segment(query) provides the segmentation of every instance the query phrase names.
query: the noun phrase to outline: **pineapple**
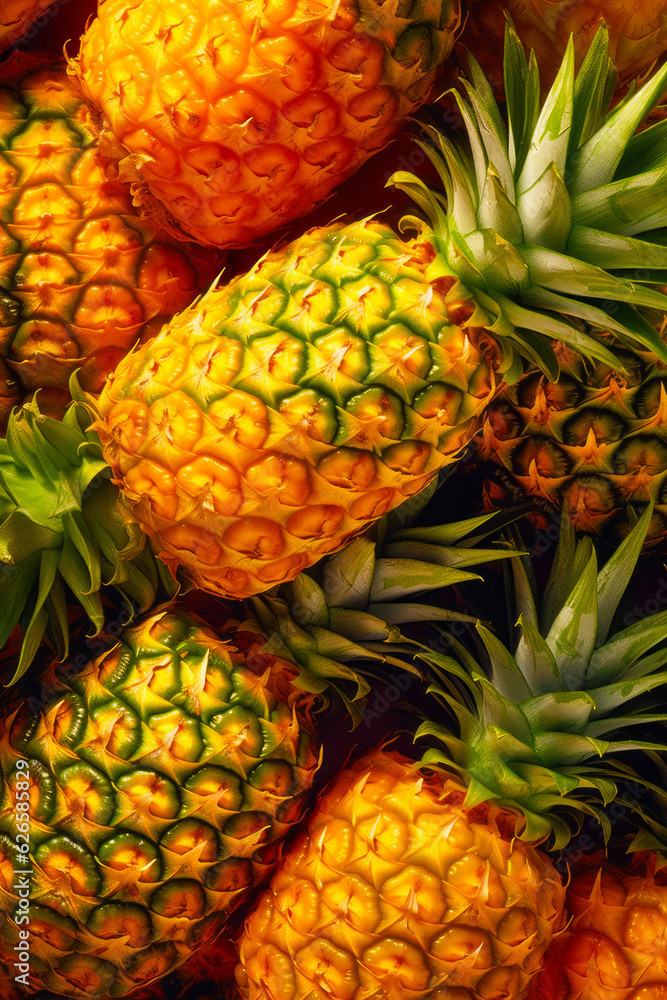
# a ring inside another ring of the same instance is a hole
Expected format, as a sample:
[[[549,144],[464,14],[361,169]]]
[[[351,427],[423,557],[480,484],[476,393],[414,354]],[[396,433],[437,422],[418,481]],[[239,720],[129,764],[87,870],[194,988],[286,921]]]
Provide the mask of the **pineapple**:
[[[614,180],[636,151],[632,133],[667,85],[667,68],[608,116],[603,112],[614,78],[602,29],[575,82],[572,44],[541,112],[536,65],[528,62],[515,33],[508,28],[506,56],[510,133],[478,64],[471,60],[470,104],[458,97],[468,136],[456,146],[435,130],[429,133],[438,148],[422,144],[441,173],[444,190],[430,189],[405,171],[394,175],[394,183],[411,194],[431,222],[410,215],[402,221],[415,235],[403,238],[383,220],[369,219],[312,230],[286,247],[269,252],[246,274],[214,287],[118,365],[99,399],[96,427],[129,516],[140,525],[173,573],[224,596],[246,597],[292,577],[431,481],[440,467],[452,462],[476,433],[481,416],[502,385],[521,376],[521,353],[553,380],[559,373],[552,337],[613,367],[617,358],[598,338],[611,328],[625,344],[640,344],[667,360],[667,347],[636,307],[666,308],[667,296],[634,278],[638,259],[647,268],[667,265],[667,249],[649,240],[655,217],[649,212],[632,237],[616,235],[616,216],[606,207],[620,183],[630,206],[640,203],[657,172]]]
[[[462,618],[456,613],[429,607],[407,596],[476,578],[470,567],[490,559],[516,558],[512,550],[480,547],[496,519],[488,516],[433,528],[405,527],[422,505],[421,495],[401,511],[401,529],[382,521],[376,541],[361,539],[323,565],[320,581],[304,576],[287,591],[229,610],[210,597],[207,618],[216,625],[213,631],[182,604],[165,606],[130,628],[108,626],[119,639],[108,649],[104,635],[77,653],[64,667],[53,662],[29,688],[25,676],[4,703],[0,716],[0,958],[7,965],[20,941],[22,904],[15,874],[21,865],[16,846],[19,793],[29,792],[31,972],[24,983],[30,993],[44,988],[65,997],[124,996],[169,974],[200,949],[207,949],[228,915],[276,862],[279,840],[301,815],[321,755],[313,710],[335,694],[353,723],[359,723],[368,686],[356,666],[381,677],[421,673],[411,663],[416,646],[404,639],[399,625],[425,617]],[[46,419],[47,432],[65,432],[71,426]]]
[[[235,985],[234,974],[239,958],[226,930],[202,945],[183,965],[179,966],[172,976],[162,978],[145,989],[133,994],[131,1000],[238,1000],[238,995]]]
[[[311,209],[376,150],[381,149],[426,98],[454,42],[460,22],[460,0],[434,0],[386,4],[381,0],[253,0],[172,0],[132,2],[105,0],[83,37],[78,57],[70,63],[70,71],[79,80],[88,100],[104,115],[99,123],[102,136],[113,141],[122,176],[133,181],[136,198],[175,236],[191,237],[208,246],[245,246]]]
[[[122,996],[170,972],[209,938],[221,914],[227,914],[270,869],[279,840],[300,815],[320,759],[311,715],[317,696],[295,686],[298,671],[292,661],[263,652],[264,637],[241,629],[217,634],[193,616],[165,608],[121,634],[117,643],[81,669],[52,665],[42,677],[37,697],[20,688],[1,714],[0,739],[3,781],[0,814],[1,953],[7,965],[19,940],[21,905],[15,871],[26,856],[16,854],[17,804],[27,784],[30,797],[28,820],[32,873],[23,880],[29,886],[31,973],[21,981],[30,993],[44,988],[69,997]]]
[[[511,560],[518,628],[512,651],[480,622],[476,628],[485,656],[482,667],[459,641],[450,638],[452,657],[424,647],[423,655],[440,677],[429,689],[442,715],[421,724],[416,735],[434,741],[418,764],[383,747],[341,773],[311,816],[307,829],[287,852],[251,914],[238,941],[240,964],[236,977],[247,1000],[320,1000],[450,998],[522,998],[540,969],[546,949],[565,926],[564,889],[556,869],[538,845],[564,848],[587,814],[599,820],[608,836],[612,827],[604,808],[617,794],[615,775],[627,778],[627,763],[615,768],[614,755],[652,746],[627,734],[629,729],[664,717],[632,703],[646,692],[666,684],[667,649],[661,648],[667,625],[666,611],[619,632],[611,631],[612,619],[633,570],[651,516],[648,510],[600,572],[590,538],[576,543],[567,518],[542,602],[521,560]]]
[[[349,1000],[376,997],[398,1000],[424,998],[520,997],[541,965],[544,951],[565,923],[564,890],[560,876],[547,856],[516,838],[516,817],[506,809],[484,803],[467,810],[464,806],[465,790],[458,779],[441,777],[431,770],[414,771],[412,760],[395,751],[383,749],[369,753],[341,772],[318,804],[306,830],[293,844],[246,923],[239,945],[241,963],[237,974],[241,995],[252,998]]]
[[[501,81],[502,75],[498,54],[506,15],[511,17],[524,44],[535,51],[545,85],[553,79],[570,36],[574,37],[576,55],[579,60],[583,58],[600,24],[605,21],[610,33],[610,53],[619,73],[619,84],[629,83],[662,57],[667,50],[667,14],[663,0],[639,0],[635,3],[625,3],[619,0],[482,0],[468,0],[468,18],[460,42],[461,48],[468,47],[473,51],[493,81]]]
[[[564,1000],[569,996],[584,1000],[660,1000],[667,987],[667,885],[664,868],[656,872],[656,855],[648,853],[629,871],[604,861],[575,872],[567,890],[567,905],[572,918],[565,932],[555,940],[546,955],[544,969],[537,976],[527,1000]]]
[[[81,383],[89,392],[99,392],[108,373],[135,344],[157,332],[167,318],[188,305],[221,268],[219,258],[194,246],[173,245],[173,240],[133,209],[129,187],[118,179],[115,164],[101,153],[90,129],[89,113],[81,96],[67,76],[63,62],[50,55],[37,56],[15,53],[0,66],[0,219],[2,223],[0,250],[0,429],[4,430],[10,408],[41,388],[41,408],[61,414],[69,398],[68,379],[78,369]]]
[[[664,364],[649,352],[617,351],[624,372],[596,362],[590,362],[561,346],[558,350],[561,370],[558,384],[547,384],[538,371],[526,374],[517,384],[502,391],[485,413],[482,431],[474,443],[474,461],[492,463],[483,491],[485,508],[512,506],[518,498],[534,497],[539,509],[539,524],[565,506],[576,529],[596,535],[614,545],[626,531],[633,518],[650,500],[656,506],[647,545],[663,544],[667,533],[667,380]]]

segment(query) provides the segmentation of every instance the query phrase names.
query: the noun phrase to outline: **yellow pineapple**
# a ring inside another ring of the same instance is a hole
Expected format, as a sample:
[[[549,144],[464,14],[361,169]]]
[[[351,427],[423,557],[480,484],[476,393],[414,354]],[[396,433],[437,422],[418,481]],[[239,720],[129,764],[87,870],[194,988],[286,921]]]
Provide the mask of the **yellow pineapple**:
[[[635,239],[620,247],[611,213],[597,212],[589,230],[566,208],[572,200],[601,200],[618,164],[606,154],[613,139],[620,159],[636,124],[661,96],[667,77],[665,70],[635,95],[620,118],[592,107],[611,72],[602,31],[581,72],[582,85],[574,92],[574,59],[571,45],[558,79],[540,112],[535,65],[529,67],[516,35],[508,30],[509,63],[517,106],[509,142],[498,107],[477,63],[470,63],[475,110],[459,97],[469,139],[455,144],[433,130],[428,134],[438,148],[423,145],[441,173],[444,191],[428,188],[414,176],[399,171],[394,181],[411,195],[430,220],[407,216],[398,232],[380,218],[312,230],[286,247],[267,253],[248,273],[213,288],[117,367],[99,399],[97,429],[128,515],[150,537],[161,559],[176,573],[217,594],[246,597],[290,578],[430,482],[442,466],[453,461],[477,431],[482,414],[503,383],[521,375],[521,353],[554,380],[559,368],[550,342],[554,337],[614,367],[616,357],[595,337],[612,328],[628,343],[642,343],[667,359],[667,347],[635,307],[650,304],[665,310],[666,295],[608,271],[633,267],[638,255],[667,262],[666,248]],[[593,302],[619,301],[613,316]],[[604,261],[606,232],[614,261]]]
[[[252,912],[239,939],[238,984],[246,1000],[372,1000],[435,1000],[520,1000],[542,966],[546,949],[567,924],[564,886],[544,847],[564,848],[587,814],[599,820],[607,838],[612,828],[604,807],[618,794],[614,777],[625,778],[629,768],[613,766],[616,754],[650,747],[628,733],[662,717],[642,707],[643,692],[664,685],[666,611],[614,634],[610,625],[634,568],[650,518],[649,510],[599,573],[591,540],[575,543],[572,528],[565,519],[554,564],[541,599],[521,560],[510,560],[514,581],[511,623],[519,622],[511,649],[479,621],[476,627],[484,657],[478,662],[465,645],[447,635],[452,656],[423,648],[423,658],[432,664],[437,678],[429,689],[434,699],[416,736],[433,741],[418,763],[383,747],[341,772],[312,814],[307,829],[288,850]]]
[[[0,427],[4,430],[9,409],[40,388],[42,408],[61,413],[69,398],[68,379],[78,368],[83,386],[98,393],[107,375],[135,344],[157,332],[166,319],[189,304],[221,268],[220,258],[195,246],[173,245],[173,240],[134,210],[128,186],[119,180],[114,162],[103,156],[90,130],[89,114],[84,101],[57,57],[14,54],[0,66],[0,351]]]
[[[305,575],[286,592],[229,610],[215,598],[192,601],[208,623],[180,603],[158,607],[131,628],[120,628],[80,647],[66,664],[53,661],[12,690],[0,707],[0,974],[22,947],[23,914],[27,906],[30,918],[30,964],[21,984],[25,995],[46,989],[74,999],[129,995],[176,971],[194,955],[204,952],[191,969],[222,974],[230,962],[224,939],[213,946],[229,915],[275,866],[282,837],[303,814],[308,791],[320,761],[320,735],[313,713],[339,695],[352,722],[358,722],[369,686],[361,672],[422,679],[398,624],[435,613],[443,620],[456,614],[406,601],[406,595],[476,578],[467,568],[491,558],[516,558],[513,551],[478,546],[494,523],[487,517],[431,528],[404,527],[421,503],[412,501],[398,533],[387,523],[378,543],[364,538],[326,562],[319,583]],[[43,417],[40,459],[58,460],[48,432],[62,442],[73,428],[67,414],[64,423]],[[32,567],[26,558],[15,575],[17,593]],[[3,626],[13,599],[6,591],[0,608]],[[52,543],[50,551],[66,566],[68,552]],[[24,498],[40,489],[24,477]],[[33,582],[33,591],[44,591],[44,574]],[[70,441],[71,451],[84,452],[87,445]],[[14,415],[7,441],[16,439]],[[30,869],[19,883],[16,872]]]
[[[389,3],[377,0],[163,0],[158,5],[152,1],[105,0],[81,41],[80,53],[69,65],[91,103],[103,114],[98,127],[113,143],[123,177],[133,180],[136,199],[177,236],[189,235],[207,246],[244,246],[306,212],[400,130],[401,124],[426,98],[454,42],[460,22],[459,0]]]
[[[415,772],[409,759],[394,751],[377,750],[343,771],[320,801],[306,832],[295,841],[251,916],[240,940],[239,984],[243,997],[288,1000],[303,998],[414,1000],[439,995],[464,1000],[480,997],[519,997],[541,965],[544,951],[565,922],[564,889],[559,873],[545,856],[516,837],[516,816],[492,803],[465,809],[465,787],[453,776],[441,779],[435,772]]]

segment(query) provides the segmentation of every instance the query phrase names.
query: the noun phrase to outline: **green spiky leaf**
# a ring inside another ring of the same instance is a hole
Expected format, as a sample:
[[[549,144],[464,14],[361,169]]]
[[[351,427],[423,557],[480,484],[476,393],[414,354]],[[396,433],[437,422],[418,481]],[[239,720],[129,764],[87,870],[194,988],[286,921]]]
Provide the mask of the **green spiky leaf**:
[[[667,224],[667,131],[654,127],[639,137],[633,136],[642,119],[658,103],[667,85],[667,67],[663,67],[642,86],[609,109],[616,75],[608,52],[608,31],[601,25],[577,74],[574,68],[574,46],[570,40],[553,84],[540,105],[537,67],[532,56],[528,60],[509,18],[505,33],[505,91],[507,110],[506,123],[486,78],[474,58],[469,56],[469,77],[455,96],[464,126],[460,137],[450,138],[427,125],[428,144],[421,143],[439,173],[443,190],[430,189],[404,170],[391,180],[413,196],[431,223],[433,244],[451,273],[491,318],[491,332],[555,381],[558,375],[550,339],[558,339],[587,356],[618,368],[599,336],[612,328],[627,345],[647,348],[667,362],[667,347],[640,316],[639,307],[667,310],[667,296],[644,280],[633,280],[633,270],[649,270],[659,285],[658,272],[667,268],[662,232]]]
[[[664,745],[645,736],[646,725],[663,721],[667,714],[645,701],[652,692],[664,690],[667,682],[665,636],[667,632],[667,612],[660,612],[614,634],[613,618],[632,576],[652,514],[650,506],[602,569],[588,537],[577,542],[566,512],[563,516],[561,535],[547,584],[539,591],[522,561],[514,560],[506,577],[518,620],[517,640],[509,647],[489,627],[478,622],[475,630],[482,643],[477,655],[456,638],[448,635],[451,657],[424,648],[419,655],[430,665],[437,680],[428,690],[457,721],[460,730],[445,736],[447,727],[423,724],[417,737],[439,740],[448,749],[442,760],[452,759],[469,786],[467,805],[493,798],[520,811],[526,822],[521,837],[549,836],[551,844],[564,846],[585,815],[594,816],[608,833],[611,826],[603,811],[616,793],[616,784],[609,779],[615,755],[664,750]],[[423,759],[437,760],[433,746]],[[644,781],[640,767],[634,779]],[[634,727],[639,738],[627,736]]]
[[[68,602],[76,602],[85,613],[96,634],[104,625],[103,587],[109,585],[135,611],[145,610],[155,602],[159,588],[172,597],[178,589],[170,574],[153,558],[142,532],[126,523],[96,435],[89,430],[90,418],[82,404],[72,403],[62,422],[41,414],[35,401],[10,414],[6,439],[0,441],[0,640],[3,646],[17,622],[23,630],[23,644],[13,676],[5,681],[13,684],[28,669],[42,641],[46,640],[59,657],[67,656],[69,645]]]

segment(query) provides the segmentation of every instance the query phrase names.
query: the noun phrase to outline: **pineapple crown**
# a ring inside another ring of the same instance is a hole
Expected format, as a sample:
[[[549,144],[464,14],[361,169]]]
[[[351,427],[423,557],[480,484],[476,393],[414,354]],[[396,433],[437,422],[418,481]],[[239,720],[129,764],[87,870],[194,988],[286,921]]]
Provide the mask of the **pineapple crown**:
[[[103,584],[114,588],[126,605],[129,616],[153,605],[160,585],[172,596],[176,589],[173,579],[153,557],[138,526],[126,523],[117,504],[118,490],[113,484],[96,435],[89,428],[91,419],[87,409],[79,403],[71,404],[62,421],[41,414],[35,401],[13,411],[9,419],[6,439],[0,439],[0,649],[4,646],[16,624],[20,622],[23,642],[12,684],[26,671],[44,637],[61,658],[67,657],[69,646],[69,624],[68,597],[73,594],[97,632],[104,625]]]
[[[467,807],[493,798],[520,812],[524,820],[521,838],[538,841],[552,836],[554,848],[563,848],[586,813],[600,822],[607,837],[612,830],[603,808],[617,796],[617,779],[645,782],[621,760],[616,764],[614,755],[636,750],[649,753],[666,749],[662,744],[629,737],[628,729],[666,720],[642,696],[667,683],[666,610],[613,633],[612,621],[631,577],[653,513],[650,506],[601,570],[590,537],[576,541],[566,512],[563,516],[559,542],[542,601],[523,560],[511,560],[519,636],[511,652],[481,621],[476,626],[484,667],[463,643],[448,637],[454,657],[431,650],[423,655],[439,677],[428,689],[441,706],[455,715],[460,734],[435,721],[421,724],[416,737],[435,737],[439,743],[424,753],[422,765],[453,768],[468,780]]]
[[[474,624],[475,618],[443,607],[430,605],[424,598],[428,593],[482,578],[468,569],[491,561],[516,558],[518,552],[507,546],[484,547],[481,543],[519,515],[515,512],[488,514],[447,524],[425,527],[410,524],[433,493],[433,486],[405,503],[374,525],[376,536],[362,535],[309,571],[302,571],[293,582],[281,586],[274,595],[262,594],[249,599],[253,617],[246,624],[258,624],[268,638],[266,650],[290,658],[302,669],[296,685],[319,694],[332,689],[345,706],[354,726],[361,720],[361,700],[370,690],[366,676],[386,677],[388,668],[393,666],[421,677],[421,671],[412,664],[422,644],[403,635],[399,626],[422,621],[459,621]],[[355,692],[351,698],[347,695],[351,685]],[[360,661],[367,663],[360,671]]]
[[[438,171],[444,191],[431,190],[413,174],[399,171],[387,181],[406,191],[426,213],[444,262],[458,282],[457,296],[471,300],[474,324],[483,325],[555,380],[559,369],[548,339],[563,341],[581,353],[618,368],[618,361],[595,337],[595,331],[614,331],[627,347],[645,346],[666,361],[667,349],[638,307],[667,308],[667,296],[649,285],[663,281],[667,261],[667,119],[636,135],[636,129],[667,88],[667,65],[608,111],[617,75],[608,54],[607,28],[601,26],[577,74],[571,37],[555,81],[541,105],[538,69],[532,51],[529,60],[508,17],[504,45],[504,80],[507,125],[485,75],[473,56],[469,55],[470,79],[461,81],[469,100],[453,91],[468,141],[453,142],[430,125],[425,128],[432,143],[418,142]],[[425,230],[423,221],[407,215],[401,226]]]

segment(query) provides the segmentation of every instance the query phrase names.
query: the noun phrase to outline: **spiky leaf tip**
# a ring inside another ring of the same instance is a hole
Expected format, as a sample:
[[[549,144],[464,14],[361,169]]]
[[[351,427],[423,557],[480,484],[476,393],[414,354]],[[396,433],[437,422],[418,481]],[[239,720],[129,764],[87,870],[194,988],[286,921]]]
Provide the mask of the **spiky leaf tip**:
[[[607,807],[617,793],[617,781],[628,778],[625,754],[665,751],[667,744],[647,735],[647,727],[667,720],[667,713],[655,709],[645,695],[667,683],[667,612],[658,612],[637,624],[613,631],[614,616],[631,579],[652,514],[650,506],[602,569],[588,537],[577,542],[564,511],[561,537],[546,587],[539,594],[522,560],[508,562],[513,578],[515,637],[508,648],[487,625],[477,622],[477,655],[456,638],[448,637],[452,656],[430,650],[421,653],[436,677],[429,690],[434,700],[433,716],[422,724],[416,736],[437,741],[422,759],[430,766],[452,767],[468,781],[470,803],[493,798],[523,816],[521,836],[527,840],[550,838],[553,847],[562,848],[587,814],[609,829]],[[437,717],[456,718],[457,730]],[[642,785],[641,764],[633,779]]]
[[[430,604],[430,593],[481,577],[467,568],[522,556],[499,539],[500,530],[519,515],[500,512],[429,527],[413,524],[425,501],[414,498],[378,521],[367,532],[275,592],[252,597],[247,603],[249,614],[246,625],[257,624],[268,638],[267,650],[293,659],[302,668],[297,683],[326,697],[329,691],[343,702],[354,726],[361,720],[364,697],[370,692],[369,678],[380,682],[407,676],[423,678],[416,657],[422,647],[420,640],[411,636],[407,626],[425,621],[456,621],[474,624],[475,619],[446,606],[446,599]]]
[[[137,613],[153,605],[161,588],[166,596],[174,596],[178,587],[163,565],[154,558],[140,529],[127,523],[117,503],[118,491],[111,481],[98,438],[89,428],[91,417],[80,401],[71,404],[61,422],[42,414],[35,400],[11,412],[5,439],[0,440],[0,649],[4,647],[17,623],[23,639],[14,674],[4,682],[12,685],[28,668],[44,639],[61,659],[68,656],[70,617],[73,604],[80,606],[97,634],[105,623],[104,589],[112,588],[121,601],[124,616],[128,621]]]
[[[470,56],[469,76],[453,94],[463,125],[463,138],[450,138],[432,125],[425,126],[427,141],[420,143],[439,173],[443,190],[431,189],[412,173],[398,172],[388,180],[411,195],[429,219],[430,227],[422,226],[452,274],[489,318],[488,329],[554,380],[559,373],[549,341],[557,338],[582,353],[614,367],[620,365],[597,334],[613,331],[625,346],[647,348],[667,362],[667,347],[640,311],[641,307],[667,309],[667,296],[656,288],[667,265],[664,230],[667,225],[667,123],[636,135],[636,130],[667,89],[667,66],[663,66],[641,87],[610,109],[614,69],[609,58],[607,28],[601,25],[578,73],[571,38],[555,80],[541,102],[533,53],[529,59],[508,17],[504,45],[506,112],[504,116],[477,62]]]

